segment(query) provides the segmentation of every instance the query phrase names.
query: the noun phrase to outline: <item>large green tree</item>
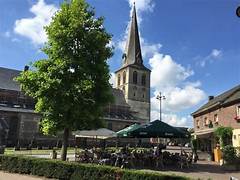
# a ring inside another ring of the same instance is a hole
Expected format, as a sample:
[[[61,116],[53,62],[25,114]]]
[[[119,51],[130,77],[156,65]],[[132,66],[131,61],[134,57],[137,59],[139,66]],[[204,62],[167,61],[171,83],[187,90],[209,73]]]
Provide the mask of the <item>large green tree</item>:
[[[83,0],[72,0],[70,1],[65,1],[61,6],[59,10],[54,16],[49,26],[45,27],[48,37],[48,41],[42,50],[47,55],[47,59],[39,60],[32,64],[30,70],[22,72],[16,81],[20,82],[22,89],[26,94],[32,97],[36,100],[36,111],[43,115],[40,126],[42,131],[46,134],[53,134],[59,131],[63,131],[63,140],[61,156],[62,160],[66,160],[68,141],[69,135],[72,130],[97,128],[103,125],[102,115],[103,107],[112,99],[111,94],[109,80],[110,76],[107,61],[112,55],[112,47],[107,46],[111,39],[111,35],[107,33],[103,25],[103,17],[95,18],[95,11]]]

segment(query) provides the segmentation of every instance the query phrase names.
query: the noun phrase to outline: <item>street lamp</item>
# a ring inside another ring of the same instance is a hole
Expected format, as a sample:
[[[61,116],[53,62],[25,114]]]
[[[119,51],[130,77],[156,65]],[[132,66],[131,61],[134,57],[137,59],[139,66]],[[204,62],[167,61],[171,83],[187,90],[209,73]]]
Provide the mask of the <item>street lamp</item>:
[[[159,106],[160,106],[159,109],[160,111],[159,116],[159,120],[162,121],[162,108],[161,110],[162,106],[161,104],[163,99],[164,100],[167,98],[165,96],[161,95],[161,93],[160,91],[158,96],[157,94],[156,100],[157,99],[160,101]]]

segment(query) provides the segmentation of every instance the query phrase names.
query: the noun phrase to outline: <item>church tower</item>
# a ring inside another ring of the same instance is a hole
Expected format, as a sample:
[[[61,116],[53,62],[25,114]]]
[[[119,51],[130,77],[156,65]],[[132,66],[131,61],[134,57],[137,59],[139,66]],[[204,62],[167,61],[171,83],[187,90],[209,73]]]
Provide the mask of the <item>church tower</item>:
[[[150,122],[150,75],[151,71],[144,66],[142,56],[138,28],[136,12],[135,6],[134,4],[128,35],[128,39],[127,39],[125,51],[122,57],[123,64],[121,68],[115,72],[116,81],[116,85],[117,89],[121,89],[124,93],[126,101],[129,104],[134,115],[139,121],[141,123]]]

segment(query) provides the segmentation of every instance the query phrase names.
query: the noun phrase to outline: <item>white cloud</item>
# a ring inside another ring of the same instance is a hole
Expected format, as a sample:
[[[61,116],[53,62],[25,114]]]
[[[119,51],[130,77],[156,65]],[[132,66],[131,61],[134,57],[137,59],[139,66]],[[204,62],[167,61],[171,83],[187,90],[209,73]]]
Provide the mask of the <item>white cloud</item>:
[[[154,90],[154,95],[151,99],[152,105],[152,110],[157,110],[159,107],[159,102],[156,97],[160,91],[166,96],[166,100],[163,103],[163,110],[166,112],[178,112],[192,107],[198,104],[206,98],[206,95],[204,91],[200,89],[201,83],[200,81],[190,82],[186,79],[195,74],[194,73],[193,70],[183,67],[182,65],[175,62],[170,55],[164,55],[159,53],[155,53],[155,54],[149,61],[150,66],[152,70],[151,77],[151,86]]]
[[[115,42],[111,40],[107,45],[107,47],[115,47]]]
[[[173,87],[179,84],[179,82],[181,82],[183,81],[190,76],[194,74],[193,70],[187,69],[181,65],[176,63],[172,58],[170,55],[164,55],[157,52],[158,53],[155,53],[153,57],[149,59],[149,63],[151,67],[152,71],[151,76],[151,86],[154,88],[159,89],[163,88],[166,89],[166,87]]]
[[[172,113],[167,113],[169,114],[163,113],[162,115],[162,119],[164,122],[169,124],[173,126],[184,127],[191,127],[192,125],[192,118],[189,114],[189,116],[184,116],[182,117]],[[159,119],[159,111],[153,110],[155,111],[151,111],[151,120],[153,121],[157,119]]]
[[[46,4],[43,0],[39,0],[36,4],[31,7],[30,10],[34,15],[34,17],[30,18],[24,18],[16,20],[14,30],[15,33],[25,37],[29,39],[36,45],[40,45],[46,42],[47,40],[47,36],[44,29],[44,26],[48,25],[51,21],[51,19],[54,14],[57,10],[56,6],[52,4]]]
[[[154,53],[159,51],[161,49],[162,45],[159,43],[154,44],[148,43],[145,39],[140,36],[141,46],[142,54],[143,58],[149,57],[154,55]]]
[[[145,12],[152,12],[154,8],[155,5],[152,0],[126,0],[129,2],[129,6],[130,6],[132,10],[133,6],[133,5],[135,1],[135,5],[138,18],[139,25],[141,24],[142,20],[142,13]],[[132,14],[132,11],[130,11],[130,18]]]
[[[111,76],[109,80],[109,83],[113,86],[111,87],[115,87],[115,73],[111,72],[110,74]]]
[[[187,127],[185,126],[189,127],[192,121],[192,117],[190,115],[185,117],[181,117],[175,114],[163,114],[163,119],[164,119],[163,121],[173,126],[183,127],[183,126]]]
[[[215,60],[220,59],[222,57],[223,53],[221,50],[216,49],[212,49],[211,53],[205,57],[201,58],[203,57],[197,56],[195,59],[200,61],[197,61],[197,65],[199,65],[201,67],[205,67],[207,63],[213,63],[214,61]]]
[[[217,49],[213,49],[211,53],[211,56],[215,58],[221,57],[222,55],[222,51]]]
[[[136,10],[141,12],[145,11],[149,11],[152,12],[155,5],[154,4],[152,1],[153,0],[128,0],[129,4],[130,7],[132,8],[135,1]]]

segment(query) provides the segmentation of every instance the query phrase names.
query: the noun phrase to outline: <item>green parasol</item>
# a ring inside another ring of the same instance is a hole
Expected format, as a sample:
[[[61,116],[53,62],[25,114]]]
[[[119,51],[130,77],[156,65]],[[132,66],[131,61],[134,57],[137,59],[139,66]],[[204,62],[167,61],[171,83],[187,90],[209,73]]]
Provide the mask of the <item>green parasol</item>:
[[[117,137],[131,137],[131,135],[130,135],[132,131],[133,131],[141,127],[139,124],[134,124],[121,130],[116,133],[117,135]]]
[[[160,137],[165,138],[185,138],[188,136],[182,131],[180,131],[176,128],[175,128],[164,122],[163,121],[155,120],[140,127],[130,132],[130,134],[132,137],[145,138],[156,138]]]

